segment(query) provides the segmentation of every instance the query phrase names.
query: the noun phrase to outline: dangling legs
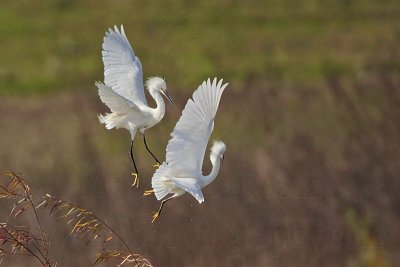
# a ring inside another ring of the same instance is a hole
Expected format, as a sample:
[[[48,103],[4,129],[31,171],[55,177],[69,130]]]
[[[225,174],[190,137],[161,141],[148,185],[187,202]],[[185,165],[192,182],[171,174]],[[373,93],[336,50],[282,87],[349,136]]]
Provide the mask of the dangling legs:
[[[158,212],[156,212],[154,213],[152,223],[154,223],[154,222],[160,215],[163,207],[166,202],[177,196],[178,195],[174,195],[169,198],[162,201],[159,209]]]
[[[155,167],[159,167],[160,163],[160,162],[150,150],[147,145],[145,135],[143,131],[143,138],[146,149],[151,155],[155,160],[155,161],[158,163],[153,166]]]
[[[139,173],[137,168],[135,162],[133,155],[133,139],[131,142],[130,151],[130,155],[133,165],[134,165],[135,173],[132,172],[132,174],[134,177],[134,181],[132,185],[133,186],[137,185],[136,186],[138,189],[139,185],[139,176],[138,178]]]

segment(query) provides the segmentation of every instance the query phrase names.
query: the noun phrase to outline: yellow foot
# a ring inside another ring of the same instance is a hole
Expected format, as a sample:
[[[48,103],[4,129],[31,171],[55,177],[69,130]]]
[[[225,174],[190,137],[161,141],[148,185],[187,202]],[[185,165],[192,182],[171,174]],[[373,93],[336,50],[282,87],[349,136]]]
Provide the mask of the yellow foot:
[[[154,223],[154,222],[159,216],[159,212],[154,212],[153,217],[152,223]]]
[[[132,186],[135,186],[135,184],[137,189],[139,186],[139,177],[137,173],[132,172],[131,174],[134,178],[134,182],[133,182]]]
[[[147,196],[153,194],[151,193],[155,193],[154,192],[153,188],[152,190],[148,190],[144,191],[144,192],[143,196]]]
[[[158,169],[160,166],[160,165],[161,164],[157,163],[153,165],[153,167]]]

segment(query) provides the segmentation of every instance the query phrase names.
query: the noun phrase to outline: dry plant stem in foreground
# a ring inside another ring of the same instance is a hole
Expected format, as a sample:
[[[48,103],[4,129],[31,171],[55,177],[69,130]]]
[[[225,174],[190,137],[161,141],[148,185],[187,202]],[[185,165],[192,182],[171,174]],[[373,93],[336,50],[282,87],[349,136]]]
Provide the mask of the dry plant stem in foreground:
[[[47,238],[47,233],[43,232],[40,225],[39,217],[37,212],[40,207],[50,209],[49,215],[58,214],[57,218],[66,220],[66,223],[72,227],[70,235],[74,234],[77,237],[88,237],[89,241],[94,240],[101,236],[104,239],[103,244],[103,248],[96,256],[93,265],[106,261],[115,260],[117,266],[125,266],[152,267],[149,261],[140,255],[133,252],[119,234],[114,231],[110,226],[91,212],[74,204],[51,196],[47,194],[41,198],[44,200],[37,206],[34,205],[30,188],[21,175],[18,175],[12,172],[3,172],[3,176],[7,177],[10,181],[5,185],[0,185],[0,199],[8,199],[13,201],[7,222],[0,222],[0,265],[6,255],[17,256],[31,256],[36,258],[40,262],[41,266],[56,267],[58,263],[49,261],[48,253],[50,245]],[[36,221],[39,229],[28,226],[21,226],[15,227],[10,224],[9,221],[22,214],[28,209],[32,209]],[[106,247],[109,241],[115,237],[126,247],[127,251],[121,251],[111,250]]]
[[[29,186],[21,175],[17,175],[15,172],[3,172],[3,174],[9,181],[6,185],[0,185],[0,199],[7,199],[13,202],[9,213],[7,222],[0,222],[1,231],[0,234],[0,263],[6,255],[23,255],[35,257],[40,262],[42,266],[56,266],[56,263],[51,263],[48,256],[49,244],[46,233],[42,231],[40,221],[32,197],[31,191]],[[15,227],[11,225],[9,221],[19,216],[31,208],[39,229],[37,231],[33,228],[22,226]]]
[[[105,260],[120,260],[120,262],[117,266],[130,263],[134,266],[138,266],[142,267],[152,266],[149,261],[142,257],[141,255],[133,253],[127,244],[118,233],[117,233],[105,222],[89,211],[76,205],[60,199],[51,196],[47,194],[43,197],[44,199],[42,203],[37,207],[41,206],[50,208],[50,214],[58,214],[58,219],[65,219],[72,228],[70,234],[74,234],[78,237],[82,237],[88,235],[91,240],[97,239],[102,234],[105,243],[106,243],[115,237],[123,244],[128,251],[114,251],[105,249],[101,252],[97,254],[94,264],[97,264]]]
[[[39,243],[48,241],[36,237],[29,229],[22,227],[15,227],[9,224],[5,223],[0,223],[0,265],[5,255],[10,255],[31,256],[36,258],[40,262],[42,266],[56,266],[56,263],[50,263],[49,259],[44,257],[44,255],[40,252],[41,248]]]

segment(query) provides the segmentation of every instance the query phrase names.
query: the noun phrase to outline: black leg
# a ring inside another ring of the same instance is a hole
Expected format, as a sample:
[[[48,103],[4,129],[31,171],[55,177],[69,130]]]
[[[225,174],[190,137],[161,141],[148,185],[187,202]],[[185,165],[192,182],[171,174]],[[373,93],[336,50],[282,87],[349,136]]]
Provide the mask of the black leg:
[[[138,169],[137,169],[133,155],[133,141],[131,141],[130,152],[130,156],[134,166],[136,174],[139,175]]]
[[[161,203],[160,207],[158,211],[158,215],[160,215],[163,207],[166,202],[172,199],[173,198],[169,198],[164,200],[161,202]]]
[[[175,195],[173,195],[173,196],[169,198],[162,201],[159,209],[158,212],[156,212],[153,216],[152,224],[153,222],[154,224],[154,222],[160,215],[163,207],[165,203],[175,197]]]
[[[143,138],[145,146],[147,150],[152,156],[159,165],[160,163],[160,162],[154,155],[150,150],[147,145],[145,135],[143,132]]]

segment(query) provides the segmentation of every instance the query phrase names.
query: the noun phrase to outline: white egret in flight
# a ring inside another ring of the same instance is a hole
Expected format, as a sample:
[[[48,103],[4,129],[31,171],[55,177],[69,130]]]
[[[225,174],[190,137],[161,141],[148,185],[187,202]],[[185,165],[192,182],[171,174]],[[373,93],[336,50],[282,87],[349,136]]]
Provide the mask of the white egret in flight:
[[[211,84],[210,79],[203,82],[193,94],[193,100],[189,99],[184,109],[180,118],[171,134],[172,138],[169,141],[166,150],[166,161],[157,169],[152,178],[152,184],[153,190],[144,191],[146,196],[153,192],[158,200],[162,200],[159,210],[153,215],[153,223],[160,214],[164,204],[171,199],[182,195],[187,192],[194,196],[201,204],[204,200],[201,189],[208,185],[217,177],[226,147],[224,143],[220,141],[215,141],[211,148],[210,158],[212,165],[212,169],[209,175],[202,175],[202,169],[203,161],[207,145],[214,126],[214,121],[222,93],[228,84],[222,85],[222,79],[217,83],[216,77]],[[174,195],[164,199],[169,193]]]
[[[138,172],[132,152],[133,142],[138,129],[142,133],[145,146],[147,150],[158,163],[160,163],[147,146],[145,135],[145,131],[161,121],[165,113],[165,105],[161,93],[171,102],[173,101],[167,92],[166,83],[161,77],[151,77],[146,82],[146,86],[150,94],[156,102],[156,108],[152,108],[148,106],[145,96],[144,91],[142,67],[140,60],[134,53],[130,44],[125,34],[122,24],[120,30],[114,25],[114,30],[110,29],[105,35],[102,47],[102,57],[104,65],[104,84],[97,82],[95,83],[98,88],[99,95],[103,103],[108,106],[111,112],[104,115],[98,115],[100,122],[104,124],[107,129],[117,128],[124,128],[128,130],[131,135],[130,156],[134,166],[136,173],[132,173],[135,177],[134,185],[139,185]]]

